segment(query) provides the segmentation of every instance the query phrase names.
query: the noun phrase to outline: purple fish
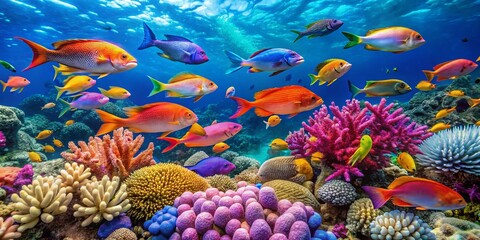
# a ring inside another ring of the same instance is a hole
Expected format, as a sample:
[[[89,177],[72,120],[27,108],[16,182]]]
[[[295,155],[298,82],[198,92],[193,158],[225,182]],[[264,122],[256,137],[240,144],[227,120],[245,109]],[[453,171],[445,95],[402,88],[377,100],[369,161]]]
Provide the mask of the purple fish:
[[[335,31],[340,28],[343,24],[343,22],[339,20],[333,19],[323,19],[325,20],[320,20],[309,24],[306,26],[306,30],[302,32],[294,30],[290,30],[294,33],[298,34],[297,38],[293,41],[295,42],[301,38],[305,36],[309,36],[308,38],[318,37],[327,35]]]
[[[220,157],[212,156],[214,157],[209,157],[204,159],[200,161],[195,165],[185,167],[188,169],[195,172],[201,176],[204,177],[212,176],[218,174],[224,174],[224,175],[228,174],[236,168],[236,166],[232,163],[225,159]]]
[[[225,74],[229,74],[236,71],[245,66],[250,67],[249,72],[253,73],[265,71],[270,71],[274,72],[270,76],[274,76],[286,70],[291,68],[304,62],[304,58],[293,50],[281,48],[267,48],[258,51],[252,54],[249,59],[244,59],[238,55],[230,51],[225,51],[225,53],[232,63],[229,70]]]
[[[61,103],[65,106],[62,110],[59,116],[60,117],[64,115],[69,109],[78,109],[89,110],[99,108],[109,102],[109,98],[103,95],[103,94],[92,92],[83,92],[78,95],[82,95],[79,98],[70,103],[69,103],[62,99],[59,99]]]
[[[158,53],[159,56],[168,59],[172,61],[176,61],[181,62],[188,64],[201,64],[206,62],[209,60],[205,52],[201,47],[189,40],[183,37],[171,35],[165,35],[166,40],[157,40],[155,35],[151,29],[143,22],[144,32],[144,38],[142,44],[137,48],[140,50],[154,46],[155,46],[163,51],[163,53]]]

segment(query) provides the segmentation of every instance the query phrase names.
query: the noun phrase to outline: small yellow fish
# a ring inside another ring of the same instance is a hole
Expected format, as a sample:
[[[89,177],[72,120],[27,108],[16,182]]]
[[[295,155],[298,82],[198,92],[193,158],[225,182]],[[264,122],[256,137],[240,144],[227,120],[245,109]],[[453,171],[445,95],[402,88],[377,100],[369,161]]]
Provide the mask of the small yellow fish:
[[[109,98],[118,100],[125,99],[131,96],[130,92],[123,88],[114,86],[110,86],[108,87],[111,89],[107,90],[100,88],[98,88],[103,95]]]
[[[410,154],[406,152],[403,152],[398,155],[397,160],[398,164],[403,168],[409,172],[415,172],[416,170],[416,166],[413,158]]]
[[[268,129],[270,127],[274,127],[278,125],[281,121],[281,118],[277,115],[273,115],[269,117],[267,121],[263,121],[266,125],[266,129]]]
[[[465,96],[465,93],[461,90],[453,90],[445,94],[448,96],[453,97],[460,97]]]
[[[317,137],[313,136],[312,135],[309,139],[310,142],[316,142],[318,140]]]
[[[216,144],[215,144],[212,149],[214,153],[220,153],[225,151],[231,147],[227,144],[223,142],[221,142]]]
[[[52,108],[56,106],[56,104],[52,102],[48,102],[50,103],[46,103],[41,109],[41,110],[48,109]]]
[[[40,162],[42,161],[41,156],[37,153],[32,151],[28,153],[28,155],[31,161],[34,162]]]
[[[423,80],[419,82],[416,86],[416,88],[420,90],[421,91],[428,91],[432,90],[436,88],[436,85],[428,81]]]
[[[431,127],[428,131],[428,132],[432,132],[434,133],[450,128],[451,126],[450,124],[446,124],[446,123],[445,123],[442,122],[438,123]]]
[[[453,108],[440,109],[442,110],[438,111],[435,117],[436,120],[445,117],[451,113],[451,112],[455,111],[456,107],[451,107]]]
[[[358,148],[350,158],[348,164],[349,164],[352,166],[353,166],[358,162],[360,163],[368,154],[371,149],[373,143],[371,137],[368,135],[363,135],[361,139],[360,138],[360,143]]]
[[[312,163],[318,163],[322,162],[325,158],[324,154],[320,152],[317,151],[317,152],[312,153],[311,157],[310,159]]]
[[[475,123],[476,126],[480,126],[480,120]]]
[[[54,131],[48,130],[44,130],[39,133],[38,134],[35,138],[35,139],[39,140],[48,138],[53,132]]]
[[[271,149],[276,150],[288,150],[288,143],[283,140],[284,139],[277,138],[273,140],[270,145],[269,145]]]
[[[49,145],[45,145],[44,147],[43,145],[43,150],[48,153],[52,153],[55,152],[55,148],[53,146]]]
[[[62,142],[59,140],[54,138],[53,140],[53,144],[57,147],[63,147],[64,146]]]
[[[73,120],[69,120],[65,122],[65,126],[69,126],[73,124],[75,121]]]
[[[57,101],[64,92],[67,92],[67,94],[73,94],[81,92],[86,90],[90,88],[94,85],[96,84],[96,80],[95,80],[88,76],[84,75],[72,75],[63,81],[64,86],[63,87],[55,86],[58,92],[56,98]]]

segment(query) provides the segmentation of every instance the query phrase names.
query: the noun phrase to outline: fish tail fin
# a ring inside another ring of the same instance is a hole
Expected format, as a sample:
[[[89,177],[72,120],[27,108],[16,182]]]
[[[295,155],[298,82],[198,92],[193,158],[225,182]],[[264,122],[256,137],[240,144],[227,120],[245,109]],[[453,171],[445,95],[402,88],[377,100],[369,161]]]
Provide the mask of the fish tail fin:
[[[58,100],[60,97],[65,91],[62,87],[56,86],[55,87],[57,90],[58,91],[56,96],[56,100]]]
[[[225,49],[225,53],[231,62],[231,66],[230,67],[227,71],[226,74],[229,74],[239,70],[239,69],[243,67],[242,64],[245,60],[243,58],[236,54],[230,51],[226,50]]]
[[[19,37],[14,37],[26,43],[31,49],[34,55],[31,64],[26,68],[22,70],[25,71],[40,65],[49,61],[47,57],[47,55],[50,50],[32,41]]]
[[[5,91],[7,87],[7,83],[1,80],[0,81],[1,85],[2,83],[2,92],[6,92]]]
[[[107,96],[105,95],[107,92],[108,91],[102,88],[98,87],[98,88],[102,95]]]
[[[57,77],[59,72],[60,72],[59,67],[55,66],[53,66],[54,70],[54,75],[53,80],[54,82]]]
[[[392,191],[388,189],[379,188],[370,186],[362,186],[362,188],[367,194],[371,200],[373,205],[375,209],[377,209],[383,206],[392,196]]]
[[[344,49],[347,49],[357,45],[363,42],[360,36],[350,33],[346,32],[342,32],[342,33],[350,42],[347,43],[344,47]]]
[[[124,124],[124,119],[123,119],[105,111],[97,109],[95,109],[96,112],[103,123],[100,127],[101,128],[97,131],[96,136],[97,136],[108,133],[114,130],[123,126]]]
[[[234,115],[231,116],[230,119],[237,118],[243,115],[244,114],[253,107],[253,104],[250,102],[242,98],[236,97],[232,97],[229,99],[232,99],[236,101],[238,105],[237,110]]]
[[[430,81],[434,78],[435,74],[434,71],[424,70],[422,70],[426,77],[427,77],[427,81],[430,82],[432,82]]]
[[[361,93],[362,89],[359,88],[354,85],[353,84],[350,80],[348,80],[349,90],[352,94],[351,99],[352,99],[357,95],[360,93]]]
[[[61,117],[71,108],[70,103],[69,103],[62,99],[59,99],[60,104],[63,106],[63,107],[59,115],[59,119]]]
[[[162,153],[165,153],[171,150],[177,146],[177,145],[181,143],[181,139],[168,137],[160,137],[157,139],[166,141],[170,144],[166,148],[162,150]]]
[[[312,74],[308,74],[309,78],[310,76],[311,81],[310,85],[313,85],[317,80],[318,82],[318,79],[316,75]]]
[[[144,37],[143,41],[139,47],[138,46],[138,50],[141,50],[154,46],[154,41],[157,40],[155,35],[145,22],[143,22],[144,33]]]
[[[290,31],[298,35],[297,38],[292,42],[296,43],[295,42],[303,37],[303,35],[301,35],[301,32],[296,30],[292,30]]]
[[[268,129],[269,127],[269,125],[267,121],[262,121],[266,124],[266,128],[264,129]]]
[[[165,88],[165,84],[149,76],[148,76],[151,81],[153,85],[153,88],[149,95],[149,97],[154,95],[158,93],[166,90]]]

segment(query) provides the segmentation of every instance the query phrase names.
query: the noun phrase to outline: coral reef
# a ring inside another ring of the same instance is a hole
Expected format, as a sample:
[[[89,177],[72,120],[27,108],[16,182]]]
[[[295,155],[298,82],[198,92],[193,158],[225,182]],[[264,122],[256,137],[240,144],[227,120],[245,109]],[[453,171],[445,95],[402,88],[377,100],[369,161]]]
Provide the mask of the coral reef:
[[[197,164],[200,161],[204,159],[210,157],[203,151],[199,151],[189,157],[185,162],[184,165],[185,167],[189,166],[193,166]]]
[[[54,159],[46,161],[39,162],[35,162],[31,163],[33,167],[34,173],[34,179],[38,176],[45,176],[50,175],[55,176],[59,174],[60,174],[61,170],[65,169],[65,165],[66,161],[62,158],[57,158],[59,159]]]
[[[236,182],[245,181],[249,183],[255,184],[260,182],[260,179],[257,173],[258,173],[258,168],[256,167],[250,167],[241,172],[234,177],[234,179]]]
[[[4,240],[11,239],[16,239],[21,237],[21,233],[19,232],[17,232],[19,225],[14,224],[14,219],[10,217],[5,220],[1,217],[0,218],[0,239]]]
[[[333,205],[342,206],[351,204],[356,199],[357,195],[354,187],[350,183],[340,180],[333,180],[326,182],[323,186],[318,189],[317,193],[316,193],[319,199],[325,202]]]
[[[480,203],[480,189],[475,182],[474,184],[473,184],[469,187],[466,186],[468,185],[463,185],[466,183],[461,183],[457,182],[454,186],[454,189],[461,194],[465,194],[470,198],[468,199],[472,202]]]
[[[16,176],[14,180],[11,185],[5,185],[1,187],[6,190],[7,195],[11,194],[16,193],[22,189],[22,186],[27,185],[32,183],[33,175],[34,174],[32,166],[33,165],[27,164],[16,173]]]
[[[161,210],[156,212],[152,218],[148,220],[143,224],[144,228],[148,230],[153,236],[159,236],[167,239],[174,233],[176,225],[176,221],[178,216],[178,212],[176,208],[171,206],[166,206]]]
[[[131,172],[143,167],[155,164],[153,157],[153,151],[154,147],[153,142],[149,144],[147,149],[136,156],[134,156],[142,146],[144,139],[140,134],[134,140],[132,132],[126,129],[120,128],[113,131],[113,138],[108,135],[104,135],[102,139],[98,137],[90,137],[88,145],[82,141],[78,142],[80,148],[70,141],[68,145],[72,152],[61,152],[62,157],[69,161],[73,161],[78,163],[83,164],[91,169],[92,174],[98,177],[106,175],[110,177],[119,176],[122,180],[129,176]]]
[[[0,148],[6,147],[6,144],[7,140],[5,136],[1,130],[0,133]]]
[[[352,204],[350,206],[347,215],[347,223],[346,227],[350,232],[355,234],[358,233],[362,234],[364,236],[369,236],[370,230],[370,223],[379,215],[383,213],[379,210],[374,208],[372,202],[369,198],[362,198],[357,200]]]
[[[236,190],[237,188],[237,183],[232,179],[228,176],[224,175],[216,175],[208,177],[206,179],[210,186],[218,189],[221,191],[225,192],[228,190]]]
[[[465,207],[461,209],[451,210],[446,210],[445,215],[449,217],[453,217],[474,222],[480,223],[480,205],[479,203],[475,203],[469,202]]]
[[[283,180],[273,180],[263,184],[264,187],[270,187],[274,189],[276,194],[279,199],[286,199],[292,202],[301,202],[307,205],[312,207],[316,210],[320,210],[320,203],[316,199],[314,195],[307,189],[301,185],[289,181]]]
[[[421,153],[416,155],[417,163],[431,170],[455,173],[461,171],[475,175],[480,176],[480,127],[472,125],[467,126],[458,126],[442,131],[427,139],[419,146]]]
[[[195,192],[207,189],[209,185],[207,181],[195,173],[181,166],[168,163],[161,163],[151,166],[142,168],[134,172],[130,177],[125,180],[128,194],[132,207],[127,214],[136,219],[147,219],[151,217],[159,210],[168,205],[172,205],[176,197],[187,191]]]
[[[17,137],[17,133],[21,126],[24,120],[24,112],[16,108],[0,105],[0,129],[6,138],[7,139],[6,143],[8,147],[12,146],[15,142]]]
[[[67,193],[73,192],[77,192],[80,188],[90,182],[90,177],[91,175],[90,168],[85,168],[85,166],[81,164],[75,162],[71,164],[67,162],[64,166],[66,166],[60,172],[60,176],[58,176],[62,181],[62,187],[66,188]]]
[[[284,180],[288,180],[300,184],[304,182],[313,178],[313,170],[309,162],[304,158],[297,158],[294,156],[282,156],[269,159],[262,164],[258,172],[259,177],[262,182],[267,182],[273,180],[279,179]]]
[[[0,170],[0,186],[13,186],[15,180],[18,174],[22,168],[14,167],[1,167]]]
[[[106,238],[112,233],[116,230],[122,228],[126,228],[131,229],[132,225],[130,218],[125,214],[123,213],[118,216],[117,216],[110,221],[104,222],[99,228],[97,234],[101,239]]]
[[[434,224],[435,228],[432,231],[435,235],[437,239],[480,239],[480,225],[468,221],[455,218],[448,217],[444,217],[438,219]]]
[[[75,123],[69,126],[64,126],[56,135],[57,138],[62,141],[76,141],[85,140],[88,138],[85,136],[93,136],[95,133],[90,127],[85,124],[81,122],[75,122]]]
[[[232,161],[232,162],[236,167],[231,173],[232,175],[236,175],[245,170],[251,167],[255,167],[258,168],[260,167],[260,163],[255,159],[243,156],[236,156]]]
[[[393,211],[385,213],[376,217],[375,220],[370,223],[370,237],[373,239],[406,239],[404,238],[413,239],[436,239],[435,235],[431,232],[431,228],[417,216],[412,213],[401,212],[398,210],[393,210]]]
[[[137,237],[133,231],[127,228],[119,228],[109,235],[105,240],[136,240],[137,238]]]

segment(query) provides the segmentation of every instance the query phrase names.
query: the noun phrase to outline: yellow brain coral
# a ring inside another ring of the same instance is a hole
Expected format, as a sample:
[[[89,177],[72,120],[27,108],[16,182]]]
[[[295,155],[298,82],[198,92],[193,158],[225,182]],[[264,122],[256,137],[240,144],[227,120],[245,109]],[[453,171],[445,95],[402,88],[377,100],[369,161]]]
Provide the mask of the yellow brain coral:
[[[215,175],[206,178],[209,184],[213,187],[219,189],[219,190],[224,192],[228,190],[236,190],[237,188],[237,183],[232,179],[228,176],[224,175]]]
[[[206,190],[210,186],[206,180],[195,173],[179,165],[168,163],[159,163],[159,164],[139,169],[132,174],[125,180],[128,195],[132,208],[127,212],[130,216],[140,220],[145,220],[153,216],[155,212],[167,205],[172,205],[176,197],[187,191],[193,192]]]

